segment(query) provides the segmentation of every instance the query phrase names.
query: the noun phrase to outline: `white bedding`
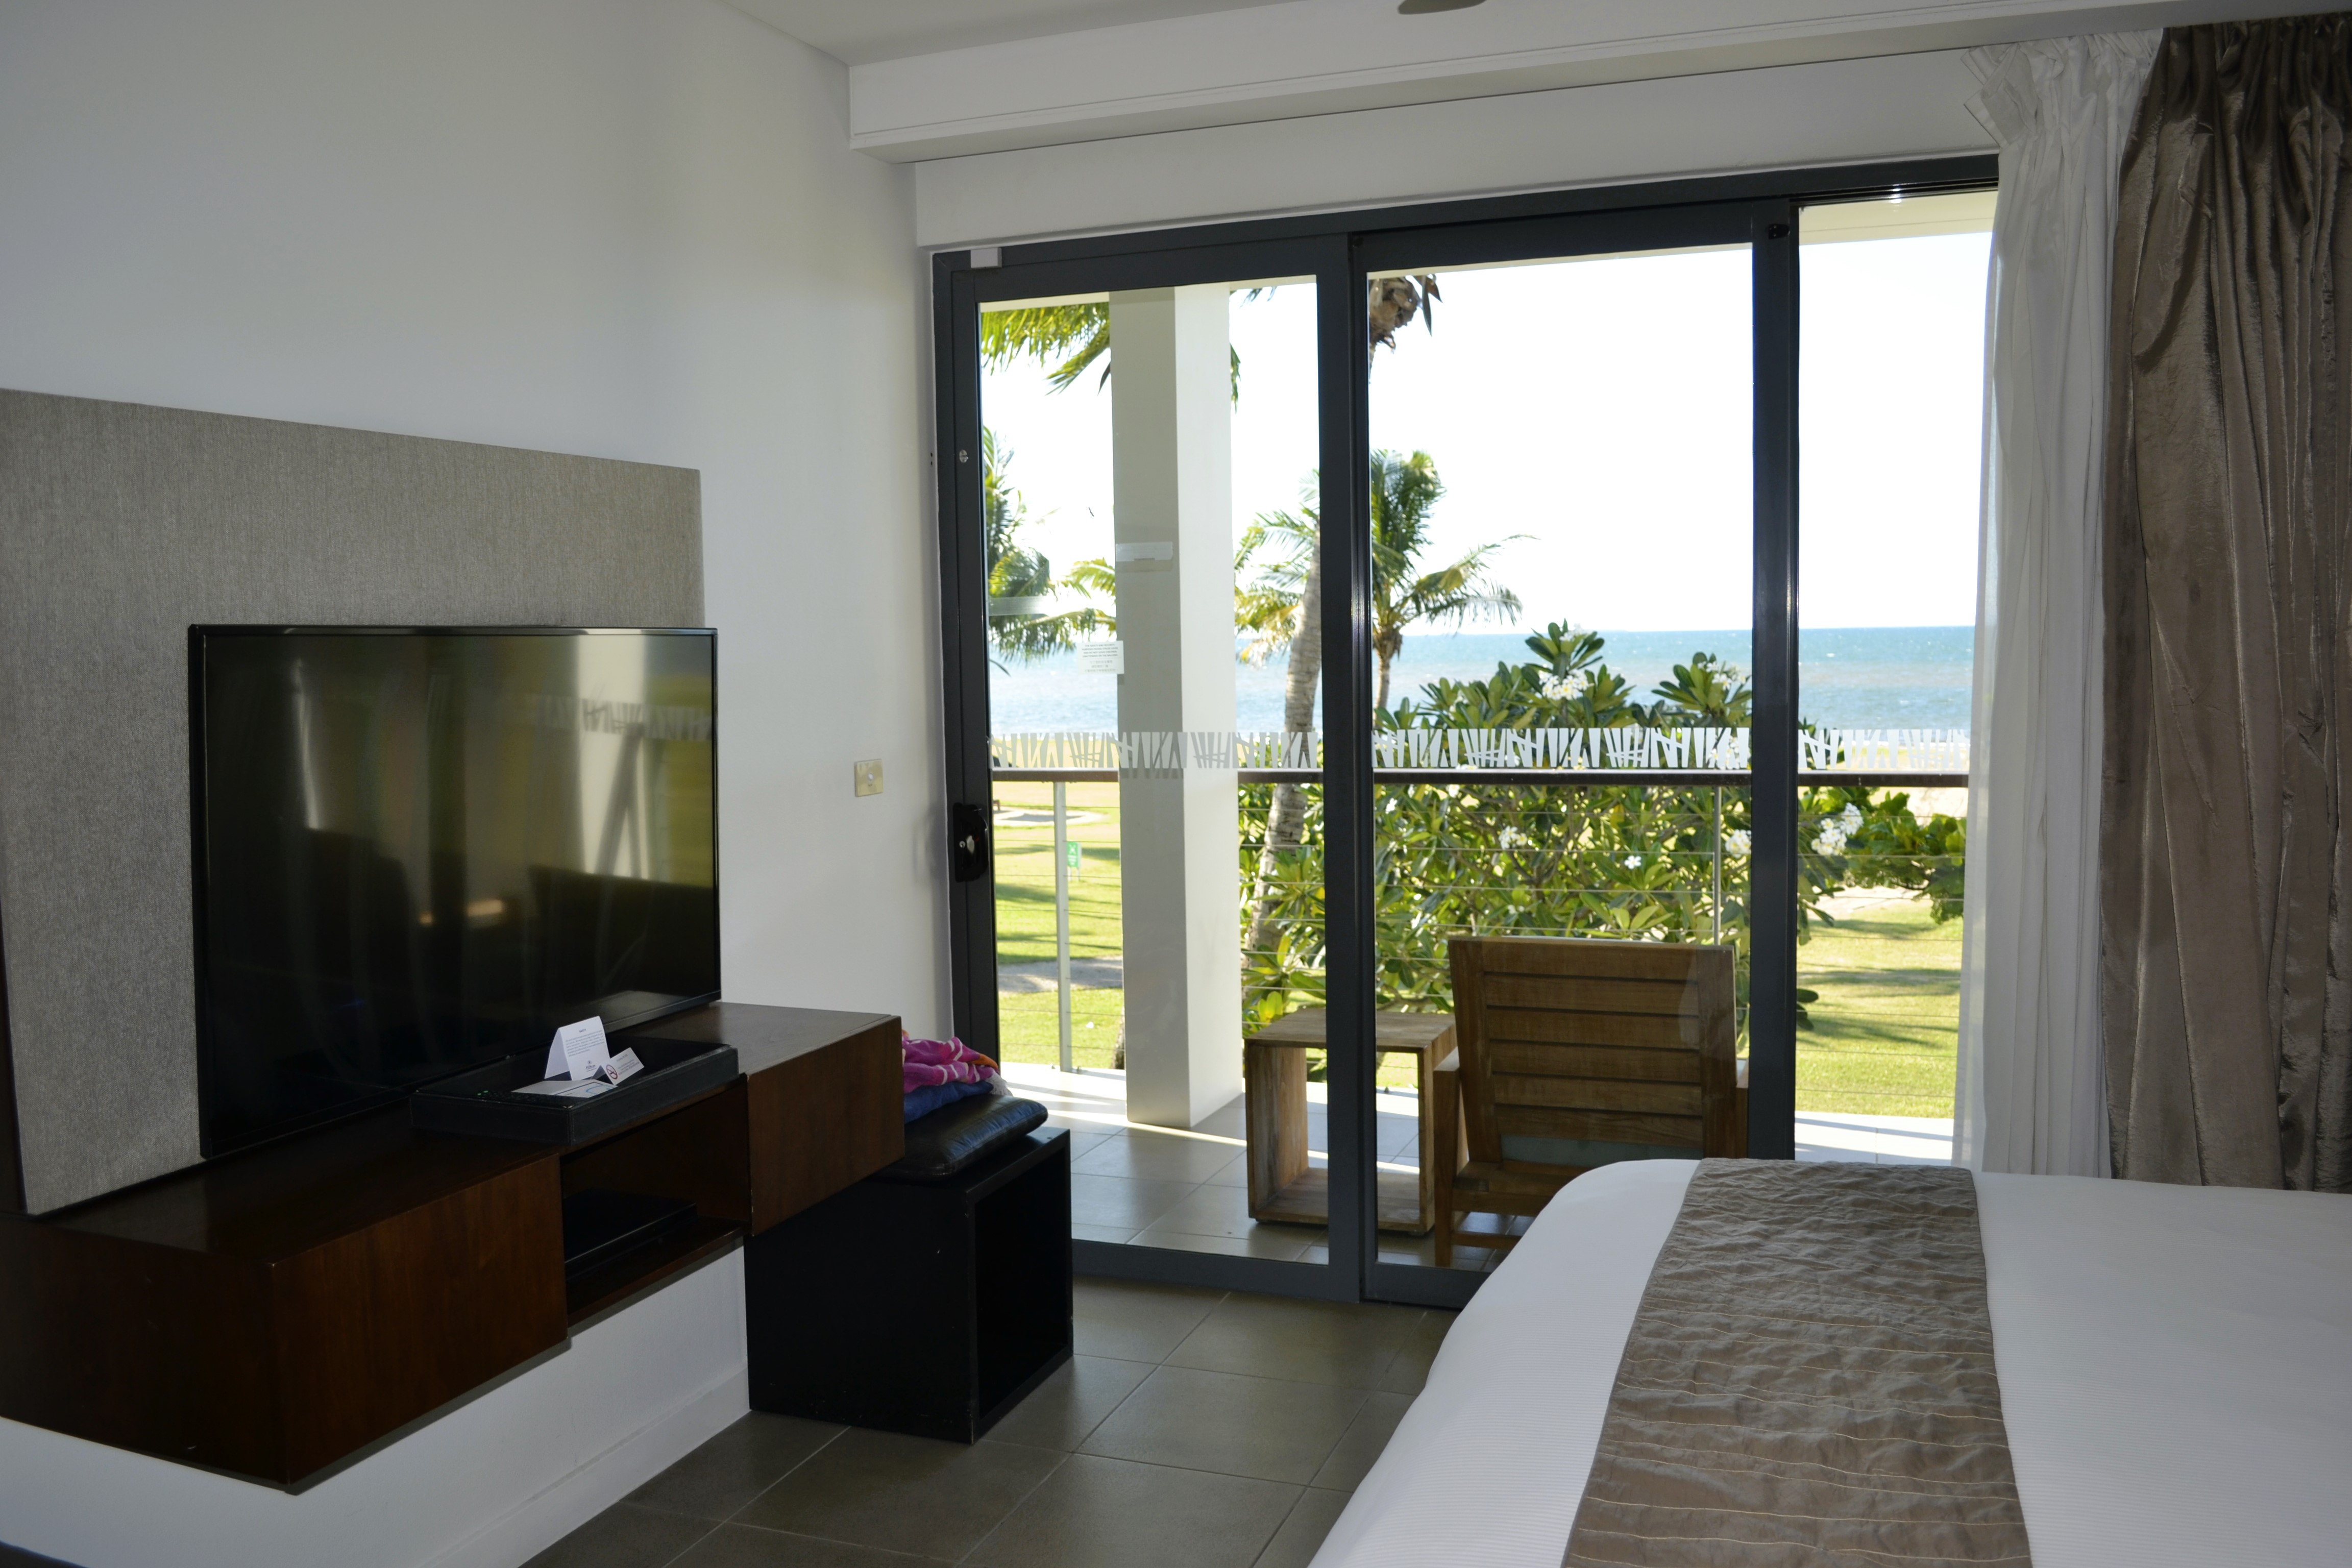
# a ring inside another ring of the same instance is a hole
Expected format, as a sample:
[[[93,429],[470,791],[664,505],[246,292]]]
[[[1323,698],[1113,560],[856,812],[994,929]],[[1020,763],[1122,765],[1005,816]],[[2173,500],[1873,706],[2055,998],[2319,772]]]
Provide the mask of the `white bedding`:
[[[2278,1568],[2352,1561],[2352,1197],[1989,1173],[1977,1181],[2003,1412],[2036,1568]],[[1418,1400],[1328,1535],[1314,1568],[1558,1568],[1591,1463],[1625,1336],[1695,1165],[1657,1160],[1606,1166],[1569,1184],[1456,1321]]]

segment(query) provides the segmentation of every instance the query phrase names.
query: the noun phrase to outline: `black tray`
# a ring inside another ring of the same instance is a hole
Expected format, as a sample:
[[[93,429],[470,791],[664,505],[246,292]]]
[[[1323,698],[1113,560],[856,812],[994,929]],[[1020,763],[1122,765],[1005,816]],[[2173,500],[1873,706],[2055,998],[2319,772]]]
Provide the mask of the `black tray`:
[[[600,1095],[578,1100],[514,1092],[541,1080],[546,1053],[539,1049],[463,1073],[415,1091],[410,1100],[412,1125],[428,1131],[492,1137],[551,1145],[572,1145],[601,1136],[731,1081],[740,1074],[736,1053],[732,1046],[616,1037],[614,1047],[635,1049],[645,1069]]]

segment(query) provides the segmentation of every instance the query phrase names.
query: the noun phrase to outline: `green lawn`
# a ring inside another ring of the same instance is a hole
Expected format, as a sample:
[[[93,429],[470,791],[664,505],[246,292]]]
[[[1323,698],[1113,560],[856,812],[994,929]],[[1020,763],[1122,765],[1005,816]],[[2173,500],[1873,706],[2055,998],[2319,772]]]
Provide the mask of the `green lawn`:
[[[1052,824],[1024,826],[1003,823],[1002,813],[1013,810],[1051,815],[1051,784],[999,784],[994,792],[1000,816],[995,835],[997,944],[1000,964],[1051,963],[1056,954]],[[1112,956],[1122,952],[1118,832],[1118,790],[1116,784],[1076,784],[1066,786],[1068,811],[1095,817],[1070,825],[1070,837],[1081,846],[1081,869],[1071,888],[1071,931],[1073,958]],[[1006,1060],[1045,1064],[1058,1062],[1058,1016],[1056,994],[1050,990],[999,996],[1000,1047]],[[1121,991],[1076,986],[1072,996],[1074,1063],[1080,1067],[1110,1068],[1124,1004]]]
[[[1036,812],[1050,817],[1053,786],[1048,784],[999,784],[994,791],[999,816],[994,843],[998,961],[1005,964],[1051,963],[1055,955],[1054,836],[1050,819],[1036,826],[1003,823],[1005,811]],[[1078,958],[1116,955],[1121,952],[1118,785],[1083,784],[1068,785],[1068,812],[1095,818],[1070,824],[1070,837],[1081,846],[1081,868],[1071,887],[1072,954]]]
[[[1849,900],[1834,926],[1816,922],[1799,952],[1799,984],[1820,991],[1820,1000],[1811,1005],[1811,1026],[1798,1035],[1797,1108],[1801,1110],[1937,1117],[1952,1116],[1960,949],[1960,921],[1933,922],[1924,899],[1864,902]]]
[[[1001,1045],[1005,1060],[1052,1065],[1058,1062],[1058,1016],[1055,993],[1048,991],[999,996]],[[1110,1068],[1123,1007],[1123,992],[1075,986],[1072,995],[1074,1066]]]
[[[1812,1026],[1799,1035],[1799,1110],[1947,1117],[1952,1114],[1960,922],[1933,923],[1923,900],[1843,900],[1835,925],[1818,921],[1800,952],[1800,983],[1822,993],[1811,1010]],[[999,823],[996,835],[998,951],[1003,964],[1050,963],[1055,955],[1052,826]],[[1069,809],[1095,819],[1073,824],[1070,836],[1082,846],[1083,868],[1072,889],[1072,952],[1076,959],[1120,953],[1118,787],[1109,784],[1068,785]],[[1000,996],[1002,1047],[1008,1060],[1050,1064],[1057,1059],[1056,998],[1051,990]],[[1074,1054],[1078,1066],[1109,1067],[1121,1014],[1121,993],[1079,986],[1073,994]],[[1006,783],[995,789],[999,808],[1051,812],[1051,784]],[[1382,1084],[1411,1087],[1405,1058],[1383,1063]]]

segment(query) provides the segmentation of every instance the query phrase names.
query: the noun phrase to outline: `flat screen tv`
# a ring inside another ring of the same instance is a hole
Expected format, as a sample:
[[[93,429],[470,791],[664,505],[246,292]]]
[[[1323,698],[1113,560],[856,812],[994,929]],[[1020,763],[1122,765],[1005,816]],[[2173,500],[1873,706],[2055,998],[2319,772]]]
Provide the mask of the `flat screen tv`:
[[[422,629],[198,626],[190,628],[195,922],[202,1149],[211,1157],[390,1101],[427,1082],[525,1050],[544,1050],[555,1028],[594,1014],[614,1030],[714,1000],[719,990],[716,831],[715,637],[709,630]]]

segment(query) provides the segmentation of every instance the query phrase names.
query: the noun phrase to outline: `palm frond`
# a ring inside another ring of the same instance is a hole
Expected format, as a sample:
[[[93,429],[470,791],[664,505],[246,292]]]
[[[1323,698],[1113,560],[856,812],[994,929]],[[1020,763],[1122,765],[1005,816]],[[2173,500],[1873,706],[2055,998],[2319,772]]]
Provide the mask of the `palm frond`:
[[[1047,378],[1055,391],[1065,389],[1099,360],[1103,363],[1102,380],[1109,375],[1110,319],[1108,302],[1098,302],[1029,307],[983,312],[982,319],[982,353],[984,364],[998,368],[1027,358],[1052,368]]]

